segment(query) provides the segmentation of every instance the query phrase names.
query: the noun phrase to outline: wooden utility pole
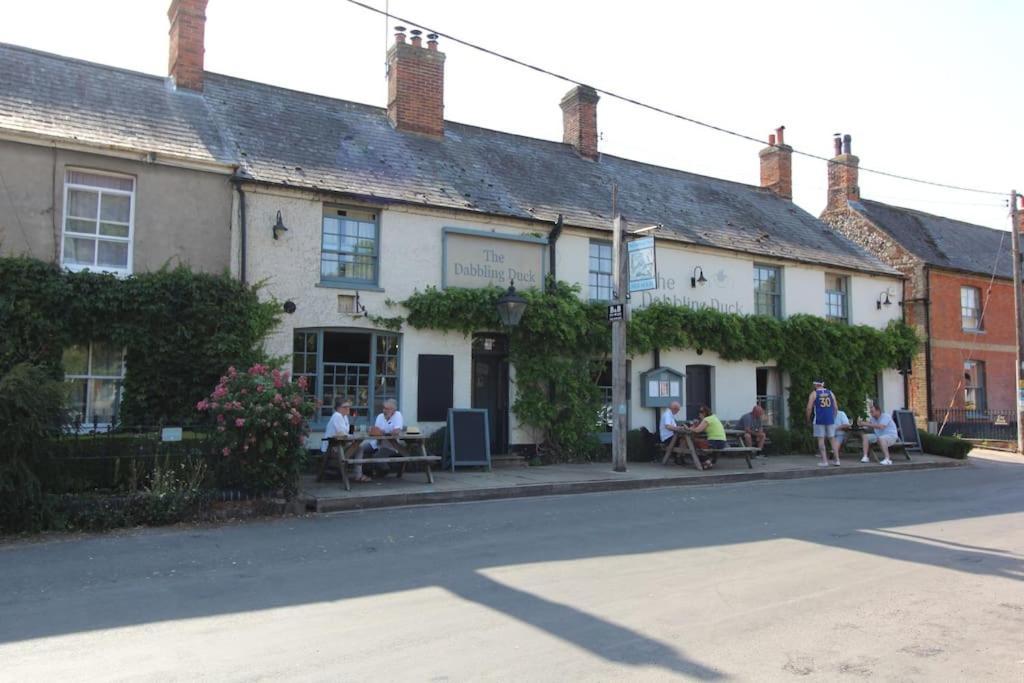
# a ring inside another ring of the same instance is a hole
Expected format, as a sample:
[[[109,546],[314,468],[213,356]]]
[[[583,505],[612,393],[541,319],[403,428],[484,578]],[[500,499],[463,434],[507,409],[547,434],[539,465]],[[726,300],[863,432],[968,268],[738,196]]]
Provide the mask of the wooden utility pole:
[[[1020,401],[1021,391],[1024,386],[1024,336],[1024,302],[1021,289],[1021,250],[1018,215],[1018,193],[1014,190],[1010,195],[1011,236],[1013,268],[1016,341],[1017,341],[1016,368],[1017,385],[1015,395],[1015,400],[1017,408],[1017,453],[1024,453],[1024,411]]]
[[[612,196],[613,214],[613,245],[614,303],[622,306],[622,319],[612,320],[612,381],[613,385],[612,398],[613,425],[612,432],[612,455],[613,471],[625,473],[627,460],[626,452],[628,424],[627,419],[628,415],[626,391],[626,331],[628,315],[628,264],[624,237],[625,221],[617,209],[617,186],[613,186]]]

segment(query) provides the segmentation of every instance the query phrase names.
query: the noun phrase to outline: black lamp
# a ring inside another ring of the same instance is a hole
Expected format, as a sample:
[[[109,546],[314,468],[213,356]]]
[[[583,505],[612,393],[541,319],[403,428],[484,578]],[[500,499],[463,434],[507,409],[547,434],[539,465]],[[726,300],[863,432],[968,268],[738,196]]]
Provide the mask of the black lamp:
[[[516,292],[513,281],[506,292],[500,297],[496,305],[500,319],[505,326],[512,327],[518,325],[524,313],[527,303],[526,299]]]
[[[696,266],[691,277],[691,287],[695,289],[698,285],[702,286],[706,284],[707,280],[704,274],[701,266]]]
[[[273,237],[275,240],[279,239],[280,233],[288,231],[288,228],[284,225],[281,212],[282,211],[278,210],[276,216],[276,224],[272,227]]]
[[[880,293],[878,298],[876,301],[876,306],[877,310],[881,310],[882,306],[890,306],[892,303],[888,290],[883,291],[885,292]]]

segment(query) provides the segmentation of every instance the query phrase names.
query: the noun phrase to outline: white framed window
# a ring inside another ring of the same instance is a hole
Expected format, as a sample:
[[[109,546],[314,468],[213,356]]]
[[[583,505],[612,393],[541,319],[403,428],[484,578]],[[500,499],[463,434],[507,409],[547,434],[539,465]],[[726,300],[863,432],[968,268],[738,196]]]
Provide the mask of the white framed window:
[[[132,272],[132,248],[135,194],[135,179],[131,177],[84,170],[70,169],[66,171],[64,188],[61,265],[72,270],[88,269],[125,274]]]
[[[591,240],[589,244],[589,297],[591,301],[612,301],[612,244],[604,241]]]
[[[961,311],[962,329],[968,331],[980,331],[982,328],[981,309],[981,293],[979,288],[968,286],[962,286],[960,289],[961,303]]]
[[[849,323],[849,279],[843,275],[826,273],[826,318],[831,321]]]
[[[66,380],[70,386],[68,405],[69,418],[72,423],[79,423],[84,429],[94,425],[107,425],[114,421],[118,413],[125,371],[124,350],[100,342],[67,347],[63,353],[63,363]]]

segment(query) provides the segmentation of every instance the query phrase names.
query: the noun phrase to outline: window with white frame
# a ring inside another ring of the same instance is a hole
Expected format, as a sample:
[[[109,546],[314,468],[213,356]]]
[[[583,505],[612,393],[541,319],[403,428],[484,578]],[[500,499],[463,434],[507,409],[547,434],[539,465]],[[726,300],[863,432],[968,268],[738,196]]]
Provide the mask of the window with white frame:
[[[780,319],[782,318],[781,291],[781,267],[759,264],[754,263],[754,281],[755,315],[764,315]]]
[[[961,303],[961,310],[962,330],[975,331],[981,330],[982,321],[981,316],[981,293],[979,288],[968,286],[962,286],[960,289]]]
[[[378,279],[379,245],[378,214],[374,211],[324,206],[322,230],[321,265],[321,281],[358,285],[377,285]]]
[[[849,281],[848,277],[841,275],[826,273],[826,318],[831,321],[849,323]]]
[[[134,211],[135,181],[132,177],[81,170],[68,170],[65,177],[64,194],[64,209],[61,264],[65,267],[73,270],[90,269],[121,273],[131,273]]]
[[[985,385],[985,370],[983,361],[964,360],[964,408],[969,411],[985,411],[987,407],[987,401]]]
[[[75,345],[65,349],[63,353],[63,363],[66,380],[70,386],[68,405],[69,419],[84,426],[113,423],[118,413],[125,370],[123,350],[106,344],[92,343],[83,345]]]
[[[601,241],[591,240],[589,246],[589,296],[591,301],[612,301],[612,247],[611,243]]]

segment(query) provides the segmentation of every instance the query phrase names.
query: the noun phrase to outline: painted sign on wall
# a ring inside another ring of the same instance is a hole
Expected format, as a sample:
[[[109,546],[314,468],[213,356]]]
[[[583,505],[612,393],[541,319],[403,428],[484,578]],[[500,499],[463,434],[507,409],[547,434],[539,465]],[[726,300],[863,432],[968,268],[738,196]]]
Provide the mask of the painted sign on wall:
[[[442,283],[444,287],[480,288],[491,286],[506,288],[512,281],[518,289],[543,288],[547,243],[545,239],[526,235],[512,235],[454,228],[444,228],[444,258]]]

